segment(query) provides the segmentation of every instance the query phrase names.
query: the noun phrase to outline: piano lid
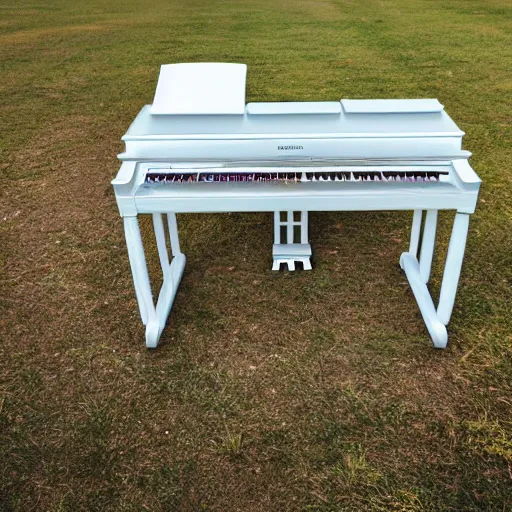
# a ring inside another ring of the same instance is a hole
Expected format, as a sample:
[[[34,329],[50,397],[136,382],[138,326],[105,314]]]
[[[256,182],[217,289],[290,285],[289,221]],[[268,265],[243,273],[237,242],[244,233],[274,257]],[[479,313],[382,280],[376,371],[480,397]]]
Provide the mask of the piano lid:
[[[303,111],[295,103],[292,111],[285,104],[280,108],[273,104],[271,111],[268,107],[260,108],[253,103],[248,105],[244,115],[152,115],[150,105],[141,110],[123,138],[125,141],[157,139],[249,139],[253,138],[344,137],[462,137],[463,133],[445,111],[422,113],[380,113],[348,114],[343,109],[338,113],[332,113],[332,102],[326,102],[324,107],[321,102],[313,108],[313,103],[307,103]]]
[[[245,110],[245,90],[247,66],[243,64],[221,63],[184,63],[180,64],[162,65],[151,110],[152,115],[243,115]]]
[[[307,115],[322,114],[327,115],[340,114],[341,110],[341,106],[340,102],[263,102],[259,103],[247,103],[247,114],[252,115],[281,115],[285,114],[294,115]]]
[[[229,140],[276,139],[396,138],[401,139],[441,137],[461,138],[464,134],[444,110],[443,106],[435,99],[391,100],[343,100],[336,102],[288,102],[254,103],[245,104],[245,89],[247,66],[243,64],[221,63],[182,63],[162,66],[153,104],[142,109],[124,136],[123,141],[144,142],[155,140]]]
[[[340,100],[345,113],[350,114],[420,114],[441,112],[445,107],[436,99],[386,99],[382,100]]]

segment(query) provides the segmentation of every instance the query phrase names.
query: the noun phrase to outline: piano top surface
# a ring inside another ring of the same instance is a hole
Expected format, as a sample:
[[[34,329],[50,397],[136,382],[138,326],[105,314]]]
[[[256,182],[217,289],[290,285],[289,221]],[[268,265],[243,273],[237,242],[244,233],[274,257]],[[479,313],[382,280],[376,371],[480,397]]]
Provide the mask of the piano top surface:
[[[460,137],[464,134],[444,110],[439,112],[405,113],[345,113],[343,109],[337,114],[249,114],[246,107],[244,115],[151,115],[150,105],[146,105],[139,113],[122,139],[126,141],[159,138],[185,138],[189,136],[209,138],[265,137],[289,135],[303,137],[315,137],[322,136],[329,137],[386,136],[409,137],[413,136]]]

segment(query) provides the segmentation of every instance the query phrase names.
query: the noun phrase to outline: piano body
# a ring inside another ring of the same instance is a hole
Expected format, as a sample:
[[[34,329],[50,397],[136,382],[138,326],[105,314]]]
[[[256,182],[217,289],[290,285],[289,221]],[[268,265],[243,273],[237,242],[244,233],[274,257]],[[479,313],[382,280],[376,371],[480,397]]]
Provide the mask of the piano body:
[[[310,269],[311,248],[308,237],[308,211],[408,210],[413,212],[410,244],[400,261],[435,347],[444,348],[448,339],[446,327],[452,312],[464,254],[470,214],[475,210],[481,180],[468,164],[470,153],[461,149],[463,134],[437,100],[345,100],[329,102],[245,103],[246,66],[242,64],[206,63],[162,66],[153,104],[142,109],[124,136],[126,151],[118,156],[123,164],[112,183],[123,222],[134,284],[142,321],[146,326],[146,346],[156,347],[170,311],[185,266],[185,258],[180,249],[175,213],[198,212],[274,212],[273,270],[284,264],[293,271],[297,262]],[[456,211],[445,267],[437,309],[427,288],[434,250],[438,210]],[[164,280],[155,306],[138,224],[138,214],[151,214]],[[169,234],[172,259],[167,251],[166,230]]]

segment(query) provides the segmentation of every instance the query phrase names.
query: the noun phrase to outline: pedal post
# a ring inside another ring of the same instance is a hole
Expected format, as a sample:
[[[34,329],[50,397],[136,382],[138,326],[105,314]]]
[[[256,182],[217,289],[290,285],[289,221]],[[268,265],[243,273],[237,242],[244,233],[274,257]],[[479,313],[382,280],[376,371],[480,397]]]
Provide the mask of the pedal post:
[[[310,258],[312,254],[311,246],[308,239],[308,211],[298,211],[300,220],[295,221],[295,211],[289,211],[283,212],[287,220],[281,221],[281,211],[274,211],[274,234],[273,257],[273,263],[272,270],[279,270],[282,264],[287,265],[289,271],[295,271],[295,263],[302,263],[304,270],[311,270],[311,265]],[[286,243],[281,243],[281,229],[284,227],[286,231]],[[295,227],[299,227],[300,234],[296,243],[295,241]]]

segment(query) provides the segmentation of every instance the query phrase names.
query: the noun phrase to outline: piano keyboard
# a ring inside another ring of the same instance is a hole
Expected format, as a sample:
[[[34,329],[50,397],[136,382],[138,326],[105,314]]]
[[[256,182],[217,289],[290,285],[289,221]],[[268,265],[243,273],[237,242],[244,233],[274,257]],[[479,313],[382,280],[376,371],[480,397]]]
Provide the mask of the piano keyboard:
[[[442,176],[449,176],[449,171],[427,170],[387,170],[357,171],[327,170],[310,172],[306,171],[253,171],[235,172],[231,170],[217,171],[185,171],[181,169],[173,170],[151,169],[146,173],[144,184],[149,185],[156,185],[194,183],[225,183],[230,182],[259,183],[289,183],[312,182],[383,182],[422,183],[439,182]]]

